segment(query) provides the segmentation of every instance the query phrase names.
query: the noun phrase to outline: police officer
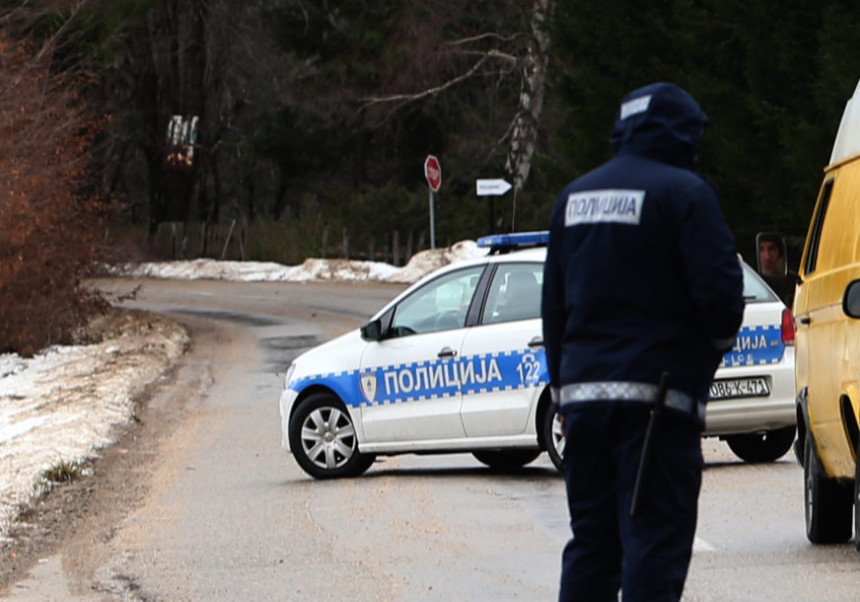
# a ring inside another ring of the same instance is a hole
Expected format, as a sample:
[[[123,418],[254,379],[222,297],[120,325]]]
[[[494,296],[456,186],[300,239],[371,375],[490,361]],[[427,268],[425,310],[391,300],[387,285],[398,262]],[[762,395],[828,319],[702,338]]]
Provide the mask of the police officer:
[[[611,138],[613,159],[570,183],[559,195],[552,215],[542,297],[543,334],[552,391],[566,425],[564,469],[572,534],[562,553],[560,600],[617,600],[619,589],[625,601],[679,600],[691,558],[703,464],[701,437],[709,386],[723,354],[732,347],[743,316],[742,274],[732,235],[725,222],[714,187],[693,172],[693,160],[708,119],[694,99],[676,84],[656,83],[634,91],[623,99]],[[655,433],[651,472],[641,498],[641,510],[631,518],[630,505],[650,410],[663,372],[669,373],[669,388],[659,428]]]

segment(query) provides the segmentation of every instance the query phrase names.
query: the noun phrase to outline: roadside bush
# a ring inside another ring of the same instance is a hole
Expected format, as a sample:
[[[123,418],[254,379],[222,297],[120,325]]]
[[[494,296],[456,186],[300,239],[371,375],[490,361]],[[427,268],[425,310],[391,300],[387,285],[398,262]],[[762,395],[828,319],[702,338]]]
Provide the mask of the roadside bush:
[[[82,280],[89,272],[96,258],[95,238],[101,205],[88,191],[88,147],[96,130],[96,121],[88,115],[79,94],[84,82],[79,74],[52,73],[50,45],[34,46],[0,38],[0,183],[0,315],[0,352],[16,352],[29,355],[50,344],[68,342],[73,331],[94,311],[104,305],[96,294],[87,291]]]

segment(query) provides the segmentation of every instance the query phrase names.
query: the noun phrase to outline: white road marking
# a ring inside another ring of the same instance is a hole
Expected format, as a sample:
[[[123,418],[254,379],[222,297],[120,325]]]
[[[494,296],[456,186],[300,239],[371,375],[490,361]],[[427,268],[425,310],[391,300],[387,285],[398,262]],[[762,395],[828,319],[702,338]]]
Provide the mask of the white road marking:
[[[714,547],[704,540],[698,537],[695,537],[693,547],[693,552],[712,552],[716,550]]]

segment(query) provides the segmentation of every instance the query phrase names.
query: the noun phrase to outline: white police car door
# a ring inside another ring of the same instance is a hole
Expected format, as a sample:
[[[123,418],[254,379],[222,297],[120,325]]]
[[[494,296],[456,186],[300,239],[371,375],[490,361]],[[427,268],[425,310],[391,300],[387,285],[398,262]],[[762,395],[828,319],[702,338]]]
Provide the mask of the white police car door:
[[[542,345],[542,329],[540,317],[540,306],[543,264],[538,262],[524,263],[499,263],[490,285],[480,326],[474,328],[465,336],[462,353],[464,358],[473,358],[486,376],[463,385],[462,417],[467,436],[472,437],[508,436],[526,433],[533,410],[547,381],[545,356]]]
[[[360,373],[362,393],[367,403],[362,406],[361,419],[365,441],[376,443],[391,441],[419,441],[463,438],[465,434],[460,416],[461,390],[461,376],[466,369],[461,361],[461,348],[469,306],[485,266],[481,265],[449,272],[427,283],[400,301],[394,309],[391,329],[400,333],[397,337],[369,344],[362,356]]]

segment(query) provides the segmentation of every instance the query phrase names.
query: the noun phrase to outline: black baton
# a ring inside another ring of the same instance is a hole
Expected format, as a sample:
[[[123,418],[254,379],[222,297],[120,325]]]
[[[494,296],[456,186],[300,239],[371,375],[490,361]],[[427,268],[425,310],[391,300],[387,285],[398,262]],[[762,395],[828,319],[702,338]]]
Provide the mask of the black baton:
[[[664,372],[661,376],[657,395],[652,408],[644,440],[630,507],[630,517],[636,517],[641,504],[641,498],[646,485],[652,451],[654,433],[659,423],[668,388],[669,373]]]

